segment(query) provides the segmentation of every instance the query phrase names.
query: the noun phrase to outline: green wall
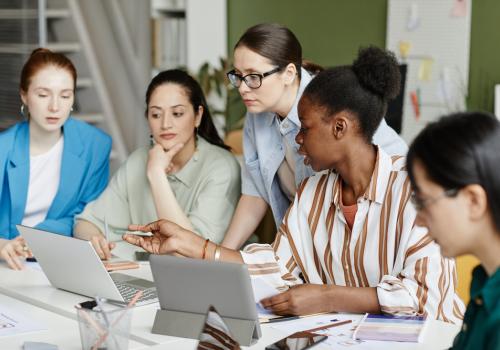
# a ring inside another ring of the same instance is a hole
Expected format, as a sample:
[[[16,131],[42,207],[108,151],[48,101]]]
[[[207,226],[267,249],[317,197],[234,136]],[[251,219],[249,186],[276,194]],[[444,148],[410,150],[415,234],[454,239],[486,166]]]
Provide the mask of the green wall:
[[[469,95],[468,104],[469,109],[478,109],[487,110],[493,112],[494,99],[493,90],[495,83],[500,85],[500,0],[473,0],[470,57]]]
[[[229,53],[242,32],[252,25],[263,22],[277,22],[288,26],[297,36],[303,46],[303,57],[325,66],[331,66],[350,63],[355,56],[359,47],[370,44],[385,47],[387,0],[228,0],[228,33]],[[468,104],[470,109],[481,109],[493,111],[493,85],[500,82],[500,0],[473,0],[471,39],[469,94]]]
[[[331,66],[350,63],[355,56],[360,45],[374,44],[380,46],[385,46],[385,29],[387,1],[382,0],[233,0],[228,0],[228,16],[229,52],[231,52],[234,45],[243,32],[252,25],[263,22],[276,22],[287,26],[296,34],[303,47],[303,58],[325,66]]]

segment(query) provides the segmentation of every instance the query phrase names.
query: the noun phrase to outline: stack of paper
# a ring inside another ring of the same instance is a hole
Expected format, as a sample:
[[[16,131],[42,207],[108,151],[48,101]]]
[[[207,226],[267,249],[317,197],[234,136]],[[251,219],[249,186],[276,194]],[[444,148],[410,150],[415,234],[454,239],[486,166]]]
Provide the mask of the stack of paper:
[[[353,334],[353,338],[359,340],[399,341],[400,342],[421,342],[421,337],[423,333],[423,329],[425,324],[425,317],[419,316],[392,316],[367,314],[360,323]]]

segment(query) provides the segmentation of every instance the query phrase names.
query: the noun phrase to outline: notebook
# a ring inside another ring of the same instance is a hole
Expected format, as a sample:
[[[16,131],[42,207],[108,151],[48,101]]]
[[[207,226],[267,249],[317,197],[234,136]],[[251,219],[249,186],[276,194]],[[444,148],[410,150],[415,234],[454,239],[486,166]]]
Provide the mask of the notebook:
[[[372,340],[387,341],[410,342],[421,342],[424,327],[426,323],[425,320],[425,316],[401,316],[366,314],[360,322],[353,334],[353,338],[357,340]]]

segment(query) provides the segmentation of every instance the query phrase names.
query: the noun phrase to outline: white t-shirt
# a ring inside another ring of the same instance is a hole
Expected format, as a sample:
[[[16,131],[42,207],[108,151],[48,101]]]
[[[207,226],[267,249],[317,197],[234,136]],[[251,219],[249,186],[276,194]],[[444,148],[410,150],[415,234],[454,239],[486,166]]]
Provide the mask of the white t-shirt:
[[[27,198],[24,216],[22,222],[23,225],[30,226],[34,226],[45,220],[48,211],[56,195],[59,186],[62,157],[64,142],[64,137],[61,137],[57,143],[47,152],[36,156],[30,156],[30,173]]]

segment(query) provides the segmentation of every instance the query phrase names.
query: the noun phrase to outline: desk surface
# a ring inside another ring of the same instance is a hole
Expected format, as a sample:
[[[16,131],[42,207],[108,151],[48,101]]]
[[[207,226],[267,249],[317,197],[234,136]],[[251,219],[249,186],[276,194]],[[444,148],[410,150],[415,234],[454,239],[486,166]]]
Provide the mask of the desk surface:
[[[28,318],[46,329],[27,333],[0,337],[0,349],[21,349],[25,341],[42,342],[52,344],[57,344],[60,349],[76,350],[81,349],[80,340],[80,335],[77,321],[57,314],[10,297],[0,294],[0,304],[5,305],[16,313]],[[128,344],[130,349],[144,349],[149,347],[141,343],[132,341]]]
[[[79,348],[80,344],[79,331],[77,325],[74,305],[90,298],[53,288],[42,271],[28,266],[22,271],[16,271],[9,269],[3,261],[0,265],[0,293],[5,294],[0,299],[0,304],[13,299],[19,307],[20,313],[24,310],[35,316],[49,329],[31,337],[14,336],[6,338],[0,338],[0,348],[11,349],[20,348],[24,340],[42,341],[57,344],[62,349]],[[132,323],[130,349],[139,349],[143,348],[158,349],[173,348],[181,350],[186,349],[194,349],[197,341],[189,339],[152,334],[151,330],[158,304],[151,304],[135,308]],[[450,346],[454,336],[459,330],[458,326],[438,321],[432,321],[428,334],[424,338],[424,344],[391,344],[391,349],[443,349]],[[271,325],[262,325],[262,337],[259,342],[248,349],[261,349],[287,335],[284,331],[274,329]],[[147,279],[152,280],[151,270],[148,263],[141,263],[141,267],[136,270],[129,270],[124,273]],[[122,242],[113,253],[127,259],[131,259],[136,248]],[[59,331],[64,328],[64,332]]]

